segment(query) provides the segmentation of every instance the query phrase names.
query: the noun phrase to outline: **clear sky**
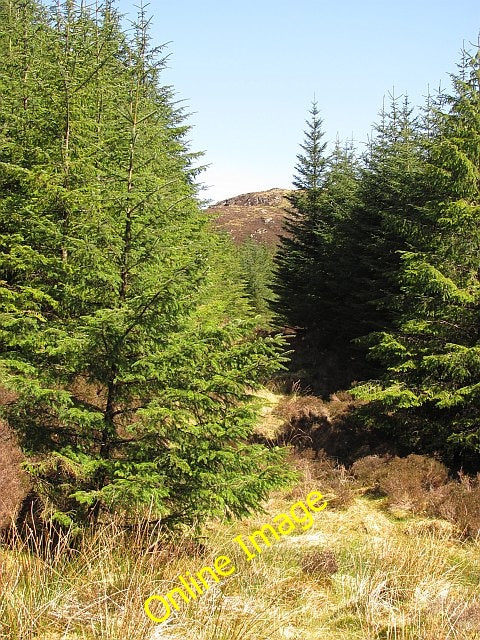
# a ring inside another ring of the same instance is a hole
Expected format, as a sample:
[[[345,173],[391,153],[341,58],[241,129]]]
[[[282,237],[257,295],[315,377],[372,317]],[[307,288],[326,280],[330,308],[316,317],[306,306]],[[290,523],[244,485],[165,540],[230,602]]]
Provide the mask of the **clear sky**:
[[[202,175],[202,181],[210,188],[203,195],[215,201],[251,191],[290,186],[299,145],[303,138],[304,122],[314,94],[317,100],[328,140],[353,138],[359,146],[367,140],[385,95],[394,88],[397,95],[407,92],[414,104],[422,104],[429,85],[432,90],[449,84],[448,73],[455,71],[463,41],[477,43],[480,26],[480,2],[476,0],[362,0],[244,0],[236,2],[225,0],[181,0],[177,2],[153,0],[146,11],[153,16],[151,36],[155,45],[169,43],[164,52],[170,54],[163,83],[173,85],[179,100],[185,100],[193,129],[190,135],[192,150],[205,151],[204,163],[211,165]],[[120,0],[117,7],[128,15],[135,14],[135,0]]]

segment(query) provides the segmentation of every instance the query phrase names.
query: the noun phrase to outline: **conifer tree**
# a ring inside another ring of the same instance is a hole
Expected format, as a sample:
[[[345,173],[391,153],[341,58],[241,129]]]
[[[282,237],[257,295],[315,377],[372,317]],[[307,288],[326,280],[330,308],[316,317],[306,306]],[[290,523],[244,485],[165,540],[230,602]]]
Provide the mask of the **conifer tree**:
[[[350,340],[362,337],[372,331],[384,330],[391,326],[395,313],[395,299],[399,289],[396,277],[400,262],[399,252],[411,248],[416,240],[418,209],[427,201],[429,186],[424,174],[424,163],[419,125],[407,98],[399,105],[400,99],[391,95],[390,111],[382,110],[380,123],[375,127],[376,135],[370,143],[361,171],[357,202],[348,221],[347,240],[344,249],[344,271],[350,289],[344,293],[350,317],[355,318],[355,325],[350,325],[349,334]]]
[[[351,294],[351,277],[347,253],[351,237],[352,213],[358,204],[359,172],[358,163],[353,146],[349,143],[342,146],[337,139],[334,150],[327,162],[327,168],[323,190],[319,198],[319,215],[314,231],[316,248],[310,280],[315,297],[315,319],[313,323],[316,339],[320,347],[345,353],[349,348],[348,343],[357,327],[357,320],[352,316],[349,301]]]
[[[248,238],[238,249],[238,256],[241,266],[241,274],[244,280],[246,292],[250,303],[253,309],[259,316],[259,322],[267,327],[272,316],[271,307],[274,297],[271,287],[271,283],[273,274],[273,259],[274,251],[272,248]]]
[[[429,182],[433,187],[427,203],[417,211],[416,231],[417,243],[403,253],[399,279],[402,294],[398,302],[399,316],[392,330],[378,334],[372,339],[371,355],[381,362],[386,371],[381,382],[371,382],[358,388],[356,394],[373,401],[373,406],[388,414],[396,439],[405,446],[419,450],[440,452],[449,462],[477,469],[480,461],[480,434],[478,427],[479,334],[478,329],[479,298],[480,202],[479,183],[480,155],[480,57],[478,49],[472,56],[465,52],[460,74],[453,76],[454,93],[443,100],[443,109],[436,112],[435,125],[436,136],[430,137],[427,172]]]
[[[295,182],[298,190],[289,198],[293,206],[291,218],[287,220],[286,229],[290,235],[283,237],[277,258],[277,289],[279,296],[278,308],[288,322],[305,328],[309,345],[319,349],[332,348],[334,344],[346,344],[351,336],[351,327],[350,309],[347,297],[350,293],[351,273],[346,271],[347,259],[345,251],[349,241],[352,210],[357,205],[358,177],[358,164],[352,145],[342,146],[338,140],[331,155],[324,156],[326,145],[320,142],[323,135],[317,108],[315,103],[311,111],[312,119],[303,148],[308,155],[299,157]]]
[[[311,108],[304,141],[301,145],[302,152],[297,155],[296,173],[293,182],[296,189],[289,197],[291,207],[285,226],[286,235],[281,238],[281,243],[276,256],[276,291],[278,295],[277,312],[290,324],[302,326],[310,326],[315,316],[315,294],[312,290],[310,277],[315,265],[316,243],[315,230],[319,220],[320,210],[319,202],[325,178],[326,160],[325,156],[326,142],[322,141],[324,134],[317,104],[314,100]]]
[[[0,280],[1,287],[0,378],[3,385],[16,391],[19,399],[4,411],[30,456],[29,468],[46,514],[64,524],[97,518],[114,510],[129,518],[148,508],[152,517],[173,523],[200,520],[208,515],[240,515],[256,510],[269,489],[289,479],[279,451],[247,443],[256,413],[251,392],[281,364],[278,339],[254,337],[255,320],[248,312],[240,285],[231,280],[218,253],[221,242],[211,233],[195,199],[195,155],[189,152],[183,113],[174,107],[171,91],[160,84],[163,61],[149,43],[148,21],[142,8],[131,41],[122,31],[113,4],[107,2],[93,12],[70,0],[46,14],[32,2],[30,13],[12,12],[17,29],[2,33],[1,50],[12,51],[11,64],[21,64],[22,33],[30,28],[28,76],[36,77],[26,103],[33,115],[22,114],[26,76],[3,73],[1,81],[9,86],[11,102],[0,104],[2,182]]]

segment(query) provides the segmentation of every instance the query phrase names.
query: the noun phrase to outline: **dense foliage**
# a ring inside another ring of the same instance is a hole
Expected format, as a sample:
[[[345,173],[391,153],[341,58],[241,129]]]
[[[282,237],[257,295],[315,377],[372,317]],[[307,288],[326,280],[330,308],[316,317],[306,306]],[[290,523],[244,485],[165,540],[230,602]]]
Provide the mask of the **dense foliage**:
[[[355,395],[371,403],[363,413],[366,425],[391,436],[401,449],[437,453],[456,466],[480,467],[479,389],[480,385],[479,333],[480,191],[480,51],[464,54],[459,74],[453,77],[453,92],[428,101],[423,117],[415,117],[409,103],[392,97],[390,111],[383,111],[366,154],[358,160],[337,151],[332,158],[341,158],[340,164],[319,154],[324,151],[317,106],[312,111],[303,149],[306,155],[296,170],[303,179],[297,184],[299,190],[292,199],[294,217],[286,224],[291,236],[283,239],[277,260],[279,309],[290,322],[305,326],[310,339],[325,348],[347,352],[352,345],[362,346],[377,366],[376,378],[354,388]]]
[[[208,515],[241,515],[256,509],[270,488],[283,484],[288,476],[280,451],[246,443],[255,419],[254,390],[282,364],[278,339],[256,337],[254,313],[250,311],[239,277],[232,275],[224,241],[211,231],[196,201],[196,155],[188,151],[184,115],[175,106],[171,90],[161,85],[162,56],[149,45],[148,21],[142,9],[129,37],[109,0],[91,9],[69,0],[49,10],[33,0],[1,0],[0,13],[0,383],[17,394],[17,401],[2,409],[30,457],[28,467],[47,515],[64,524],[94,519],[114,510],[127,518],[148,508],[150,518],[174,523],[200,520]]]
[[[451,462],[477,468],[480,460],[480,441],[478,391],[480,382],[478,318],[479,314],[480,200],[480,60],[478,52],[472,56],[465,56],[460,75],[453,77],[453,94],[442,97],[442,103],[435,112],[436,128],[435,135],[427,141],[424,171],[430,187],[426,204],[418,208],[412,222],[415,240],[410,248],[402,253],[397,276],[401,291],[396,307],[398,318],[391,329],[370,336],[371,354],[382,363],[384,374],[381,381],[365,385],[357,390],[358,395],[372,400],[383,409],[404,422],[403,429],[395,427],[401,437],[419,449],[440,452]]]
[[[305,325],[310,326],[315,323],[315,297],[317,245],[315,234],[321,219],[321,206],[319,201],[322,195],[325,177],[326,161],[324,155],[326,143],[322,142],[323,135],[322,122],[315,101],[310,111],[311,119],[307,124],[304,144],[301,145],[302,153],[298,154],[294,184],[296,190],[288,198],[291,205],[290,216],[286,219],[285,230],[289,233],[283,237],[276,257],[277,273],[276,290],[279,296],[277,310],[291,324],[301,326]]]
[[[245,288],[250,303],[253,309],[259,316],[259,322],[261,326],[269,327],[272,319],[272,304],[275,298],[272,288],[274,248],[248,238],[240,244],[237,250],[237,255],[240,266],[240,273],[245,283]]]

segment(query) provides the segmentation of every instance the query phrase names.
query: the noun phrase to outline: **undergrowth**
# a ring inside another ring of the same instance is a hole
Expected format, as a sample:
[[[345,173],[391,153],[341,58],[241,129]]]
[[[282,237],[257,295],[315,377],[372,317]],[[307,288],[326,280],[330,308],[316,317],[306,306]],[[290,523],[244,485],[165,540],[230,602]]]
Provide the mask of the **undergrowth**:
[[[372,500],[359,479],[325,459],[316,460],[306,454],[293,457],[303,478],[292,490],[274,493],[265,506],[266,514],[229,524],[211,522],[197,539],[188,530],[172,539],[159,530],[140,523],[128,532],[115,523],[90,532],[79,542],[65,532],[54,545],[16,535],[0,549],[1,568],[0,637],[5,640],[266,640],[272,638],[290,640],[480,640],[480,557],[478,540],[465,540],[459,528],[443,519],[395,512],[387,497]],[[321,491],[330,500],[326,510],[316,514],[313,527],[303,532],[298,530],[278,541],[249,563],[232,541],[237,534],[248,534],[314,490]],[[163,594],[178,585],[178,575],[212,565],[216,557],[226,553],[235,563],[238,572],[212,587],[198,599],[182,606],[163,624],[156,625],[144,614],[143,603],[152,594]],[[431,480],[427,492],[446,487],[440,468],[419,465]],[[376,469],[374,461],[365,461],[364,468]]]

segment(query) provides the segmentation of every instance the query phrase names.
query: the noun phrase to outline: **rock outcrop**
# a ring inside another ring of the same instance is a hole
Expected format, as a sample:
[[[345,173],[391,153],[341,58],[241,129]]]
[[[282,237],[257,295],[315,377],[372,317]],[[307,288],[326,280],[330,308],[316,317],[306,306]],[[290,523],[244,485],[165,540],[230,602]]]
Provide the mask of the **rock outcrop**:
[[[267,191],[249,193],[233,197],[219,202],[206,209],[209,214],[213,214],[217,227],[228,232],[236,243],[240,243],[250,238],[257,242],[270,246],[275,246],[278,242],[279,236],[285,233],[283,228],[286,215],[290,205],[287,198],[291,191],[283,189],[274,188]]]

